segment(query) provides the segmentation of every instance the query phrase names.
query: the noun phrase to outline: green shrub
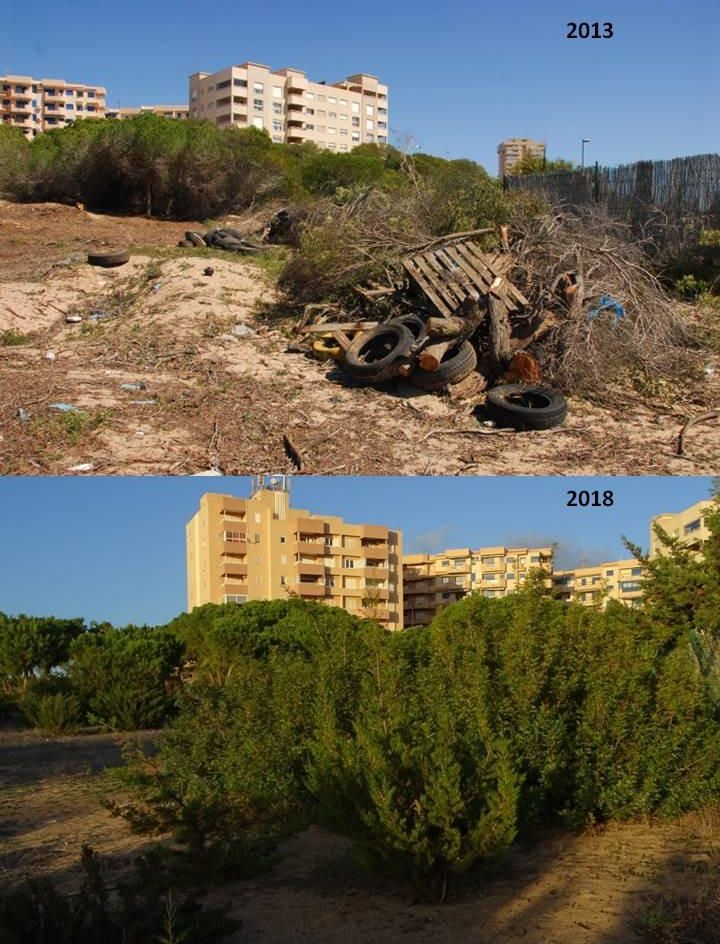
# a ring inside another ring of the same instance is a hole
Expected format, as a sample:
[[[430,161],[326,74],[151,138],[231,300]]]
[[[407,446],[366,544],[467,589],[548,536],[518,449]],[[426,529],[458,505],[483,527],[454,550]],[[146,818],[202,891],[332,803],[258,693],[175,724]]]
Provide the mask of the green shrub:
[[[84,846],[82,857],[84,881],[78,894],[61,894],[49,880],[32,879],[0,896],[0,938],[4,944],[147,944],[151,941],[170,943],[184,941],[194,944],[220,944],[239,925],[219,909],[203,908],[193,897],[174,893],[157,871],[142,868],[128,880],[120,882],[113,896],[107,886],[101,861],[89,847]]]
[[[70,692],[40,693],[29,692],[24,698],[21,704],[22,711],[26,719],[36,728],[45,734],[52,735],[70,734],[76,732],[82,721],[82,714],[79,699]]]

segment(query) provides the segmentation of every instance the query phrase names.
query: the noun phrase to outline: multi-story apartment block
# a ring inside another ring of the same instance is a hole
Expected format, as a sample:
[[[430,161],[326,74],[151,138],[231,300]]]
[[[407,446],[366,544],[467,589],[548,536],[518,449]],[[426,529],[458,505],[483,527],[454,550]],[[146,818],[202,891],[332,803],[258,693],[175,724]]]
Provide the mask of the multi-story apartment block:
[[[388,106],[388,88],[372,75],[361,73],[332,84],[310,81],[303,71],[286,68],[271,72],[268,66],[249,62],[210,74],[199,71],[190,76],[190,117],[210,120],[220,127],[254,127],[265,129],[275,143],[296,143],[313,142],[319,147],[340,152],[348,151],[362,143],[387,144],[389,131]]]
[[[596,565],[555,571],[552,576],[552,585],[556,595],[569,602],[575,602],[591,606],[604,606],[607,601],[611,599],[633,606],[642,598],[642,584],[643,568],[637,560],[631,558]]]
[[[549,580],[552,569],[553,549],[549,547],[531,548],[487,547],[475,550],[469,548],[453,549],[437,554],[416,554],[403,556],[404,612],[404,626],[429,624],[440,609],[475,591],[487,597],[503,597],[521,587],[530,571],[539,568],[546,569]]]
[[[388,629],[403,629],[402,533],[380,525],[346,523],[341,517],[316,515],[290,507],[289,488],[285,476],[262,476],[255,480],[251,497],[247,499],[218,494],[204,494],[198,511],[186,526],[188,609],[204,604],[287,598],[290,594],[343,608],[360,617],[373,618]]]
[[[525,138],[510,138],[498,144],[499,174],[501,180],[514,165],[527,156],[544,157],[546,147],[544,143]]]
[[[701,546],[710,536],[710,531],[705,521],[704,514],[714,503],[709,500],[703,500],[678,513],[666,513],[655,516],[651,521],[650,532],[650,556],[656,556],[665,552],[665,548],[657,536],[655,529],[656,524],[671,537],[678,539],[693,550],[698,550]]]
[[[0,119],[2,123],[20,128],[28,139],[43,131],[63,127],[79,118],[103,118],[106,110],[106,89],[100,86],[71,83],[58,79],[36,79],[29,76],[6,75],[0,77]]]
[[[189,119],[189,107],[186,105],[143,105],[136,107],[127,107],[107,108],[105,117],[109,118],[120,119],[134,117],[140,114],[144,114],[149,113],[171,118],[180,119]]]

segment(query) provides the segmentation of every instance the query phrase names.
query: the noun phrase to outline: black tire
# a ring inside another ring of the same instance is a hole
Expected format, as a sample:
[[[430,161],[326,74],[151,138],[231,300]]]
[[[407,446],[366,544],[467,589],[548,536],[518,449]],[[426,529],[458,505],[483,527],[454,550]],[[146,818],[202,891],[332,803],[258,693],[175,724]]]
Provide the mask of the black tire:
[[[408,328],[416,341],[424,337],[426,333],[426,323],[424,319],[415,314],[407,314],[390,320],[385,324],[396,324],[403,325]]]
[[[382,382],[396,376],[402,360],[408,356],[414,341],[413,335],[406,326],[389,322],[357,335],[345,353],[344,365],[346,370],[354,379],[368,383]]]
[[[524,430],[542,430],[561,425],[567,414],[567,401],[561,392],[545,386],[521,384],[510,384],[496,387],[490,390],[487,395],[485,409],[488,416],[501,426]]]
[[[191,241],[187,239],[183,239],[178,242],[178,247],[187,248],[192,248],[195,244]]]
[[[470,374],[477,366],[477,357],[475,349],[469,341],[464,341],[463,343],[447,351],[443,357],[437,370],[429,371],[418,368],[409,378],[410,382],[420,389],[428,391],[436,391],[462,380]]]
[[[103,251],[99,252],[92,252],[88,253],[87,260],[90,265],[98,266],[107,268],[120,266],[125,264],[129,261],[130,255],[128,251]]]

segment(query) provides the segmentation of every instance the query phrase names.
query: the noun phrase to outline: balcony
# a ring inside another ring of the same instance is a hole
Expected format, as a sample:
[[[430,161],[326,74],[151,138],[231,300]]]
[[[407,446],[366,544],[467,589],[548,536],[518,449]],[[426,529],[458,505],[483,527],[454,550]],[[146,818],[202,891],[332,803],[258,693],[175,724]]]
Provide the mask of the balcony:
[[[295,585],[296,592],[301,596],[306,597],[317,598],[326,596],[330,590],[322,583],[300,582]]]
[[[302,108],[306,105],[306,101],[302,93],[291,93],[287,95],[286,102],[288,108]]]
[[[298,562],[297,567],[299,576],[310,576],[323,577],[325,573],[325,569],[324,564]]]
[[[422,571],[405,568],[403,572],[403,579],[406,581],[419,581],[427,578],[428,575]]]
[[[294,552],[296,555],[319,556],[325,556],[327,549],[323,541],[297,541],[294,546]]]
[[[389,548],[387,544],[370,544],[362,543],[362,549],[368,559],[387,560],[389,556]]]
[[[388,578],[389,572],[387,568],[377,567],[371,567],[370,566],[363,568],[361,572],[363,573],[366,579],[372,579],[383,580]]]
[[[247,596],[248,592],[248,585],[240,578],[223,578],[221,582],[224,591],[228,593]]]
[[[234,554],[238,555],[247,553],[247,540],[241,540],[237,541],[221,541],[221,549],[223,553]]]
[[[362,595],[366,599],[378,600],[384,602],[388,602],[390,598],[390,592],[388,589],[384,589],[373,587],[365,587],[362,591]]]
[[[247,576],[248,568],[246,564],[236,563],[229,563],[223,562],[221,565],[221,577],[229,579],[241,579],[244,581]]]

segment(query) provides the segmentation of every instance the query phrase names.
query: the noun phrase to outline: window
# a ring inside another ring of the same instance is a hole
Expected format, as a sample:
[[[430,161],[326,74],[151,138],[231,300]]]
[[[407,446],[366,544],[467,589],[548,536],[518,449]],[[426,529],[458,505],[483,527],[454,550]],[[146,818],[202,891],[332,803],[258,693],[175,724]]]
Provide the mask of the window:
[[[450,580],[450,578],[448,577],[442,577],[441,579],[443,584],[449,584]]]
[[[342,565],[344,569],[354,569],[355,562],[353,558],[343,558],[343,562]]]
[[[360,110],[360,106],[358,102],[353,102],[351,108],[353,114],[358,114],[359,116]]]
[[[243,79],[235,78],[233,80],[233,85],[236,87],[247,88],[247,81]]]
[[[273,86],[272,90],[272,94],[273,98],[282,98],[282,89],[281,87]]]
[[[326,132],[330,135],[331,134],[333,135],[337,133],[337,129],[333,127],[328,127]]]
[[[216,89],[219,90],[224,89],[230,87],[232,81],[228,79],[228,80],[221,82],[216,85]]]
[[[337,98],[332,96],[328,96],[327,99],[328,104],[337,104]]]
[[[339,104],[342,106],[347,106],[347,100],[345,99],[339,99]]]
[[[378,121],[377,127],[380,129],[386,130],[387,128],[387,123],[383,121]]]
[[[315,110],[313,108],[307,107],[305,109],[305,113],[309,115],[313,115],[315,114]]]
[[[71,97],[74,95],[74,91],[70,89],[65,90],[65,94],[67,97]]]
[[[224,597],[224,603],[234,603],[241,604],[247,602],[247,597],[238,595],[226,594]]]
[[[282,114],[283,110],[283,108],[282,104],[278,103],[273,103],[273,113],[276,114]]]
[[[74,105],[69,103],[65,105],[65,109],[69,111],[74,110]]]
[[[264,92],[264,85],[263,83],[255,82],[253,88],[255,94],[263,94]]]
[[[281,586],[286,586],[287,584],[287,580],[285,576],[281,574],[280,578],[280,582]]]
[[[374,114],[374,108],[372,105],[368,104],[367,106],[366,104],[366,115],[369,116],[373,116]]]
[[[328,111],[327,116],[329,118],[337,118],[337,113],[333,111]]]
[[[700,530],[701,526],[701,519],[697,519],[688,523],[684,528],[684,534],[689,534]]]
[[[360,141],[360,134],[357,132],[352,132],[351,138],[353,142],[357,142],[356,143]]]
[[[274,134],[272,137],[273,142],[278,143],[282,143],[282,136],[280,135]]]
[[[282,120],[274,119],[272,123],[273,131],[278,132],[282,131],[283,125]],[[284,542],[285,538],[281,538],[281,542]]]
[[[631,576],[642,576],[643,571],[642,568],[636,567],[637,568],[632,568],[630,572]]]
[[[614,574],[614,570],[606,570],[605,575],[607,577],[612,577]]]
[[[88,89],[87,92],[88,97],[96,97],[97,93],[95,89]]]
[[[365,123],[366,130],[371,131],[373,130],[374,126],[372,119],[366,119],[366,125]]]
[[[347,136],[348,134],[348,130],[346,129],[340,129],[340,135],[344,135]]]
[[[264,108],[264,103],[262,99],[255,98],[253,101],[254,110],[262,112]]]
[[[315,130],[315,125],[313,124],[306,123],[304,126],[305,130]]]
[[[309,100],[314,101],[315,97],[314,93],[307,91],[303,94],[305,94],[305,98]]]
[[[355,127],[359,127],[360,125],[360,119],[357,117],[353,117],[352,120],[352,126]]]
[[[280,542],[281,544],[285,544],[286,542],[286,537],[283,535],[281,535],[280,538]]]
[[[381,116],[387,116],[387,108],[382,107],[378,107],[378,115]]]

